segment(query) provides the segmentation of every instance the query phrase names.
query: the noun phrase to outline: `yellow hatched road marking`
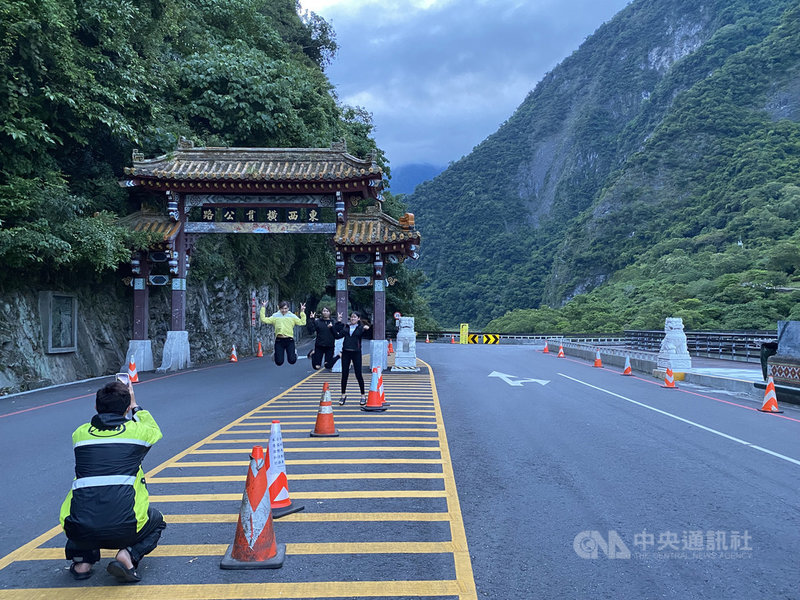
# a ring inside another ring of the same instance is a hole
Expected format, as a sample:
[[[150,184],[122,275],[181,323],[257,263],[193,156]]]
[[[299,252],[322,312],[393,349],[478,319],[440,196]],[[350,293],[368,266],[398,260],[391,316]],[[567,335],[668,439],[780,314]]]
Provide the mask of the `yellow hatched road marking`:
[[[462,550],[449,542],[366,542],[344,543],[286,543],[286,555],[345,554],[387,554],[410,553],[414,554],[451,553]],[[161,544],[147,556],[149,557],[224,556],[229,544],[224,544],[173,545]],[[25,560],[53,560],[64,559],[64,548],[38,548],[33,550],[26,556]],[[116,550],[103,550],[100,555],[105,558],[113,558],[116,554]]]
[[[349,432],[425,432],[437,433],[436,427],[418,428],[346,428],[336,427],[340,433]],[[262,434],[269,435],[270,429],[239,430],[231,431],[225,433],[225,435],[258,434]],[[282,426],[281,430],[283,434],[288,433],[309,433],[309,429],[295,429],[287,428]],[[436,436],[430,436],[430,439],[437,439]],[[363,439],[369,439],[366,435]]]
[[[286,437],[282,437],[283,444],[300,442],[306,443],[341,442],[359,442],[379,440],[382,441],[421,441],[438,442],[438,438],[433,436],[427,437],[397,436],[399,437],[382,436],[378,438],[374,437],[340,437],[314,438],[305,437],[301,438]],[[264,439],[256,438],[248,439],[222,439],[209,441],[209,444],[222,444],[231,443],[254,444],[264,443]],[[282,435],[285,430],[282,429]]]
[[[424,447],[410,446],[411,447],[371,446],[355,446],[351,447],[317,447],[285,448],[285,453],[323,453],[356,452],[439,452],[439,446]],[[206,454],[227,454],[249,450],[249,448],[216,448],[214,449],[199,449],[194,451],[193,454],[197,455]]]
[[[327,473],[307,473],[290,475],[292,480],[324,480],[328,479],[335,480],[362,479],[439,479],[443,477],[442,473],[424,473],[418,472],[404,473],[400,472],[392,473]],[[159,477],[148,479],[147,484],[206,483],[219,482],[244,482],[247,474],[224,476],[220,475],[200,476],[166,477]]]
[[[380,423],[384,425],[388,424],[391,425],[436,425],[435,416],[426,416],[419,419],[427,419],[426,421],[418,420],[411,421],[395,420],[381,420]],[[360,423],[367,423],[374,424],[374,418],[366,418],[359,414],[351,417],[346,415],[342,416],[335,416],[335,421],[347,420],[349,424],[354,425]],[[297,421],[280,421],[282,428],[284,424],[293,425],[307,425],[313,428],[316,421],[316,417]],[[250,426],[260,424],[270,425],[272,421],[260,421],[251,418],[245,422],[238,424]],[[218,433],[227,433],[227,431]]]
[[[444,490],[360,490],[358,491],[326,491],[304,492],[292,492],[291,497],[295,499],[345,499],[386,498],[438,498],[448,496]],[[194,502],[217,501],[242,501],[242,493],[231,493],[229,494],[186,494],[164,495],[150,495],[150,502]]]
[[[343,512],[323,513],[298,512],[280,518],[280,523],[293,522],[440,522],[448,521],[454,516],[444,512],[385,512],[363,513],[347,513]],[[164,518],[167,523],[185,524],[208,523],[236,523],[239,518],[239,513],[215,513],[213,514],[165,514]]]
[[[364,581],[280,583],[165,585],[161,586],[140,584],[131,587],[115,586],[106,587],[40,588],[9,590],[0,590],[0,600],[50,600],[55,597],[61,600],[94,600],[125,599],[140,600],[144,598],[151,600],[259,600],[265,598],[303,599],[316,597],[333,598],[345,598],[409,596],[459,596],[463,598],[477,598],[475,594],[460,580],[412,580],[408,581]]]
[[[387,458],[385,459],[373,458],[367,459],[348,459],[348,464],[442,464],[442,459],[405,459]],[[238,467],[243,466],[249,466],[249,460],[242,460],[240,461],[201,461],[179,462],[172,463],[165,468],[203,467],[232,466]],[[341,465],[341,459],[320,459],[314,460],[296,459],[288,460],[284,461],[288,465]]]
[[[438,452],[442,457],[435,459],[379,458],[347,459],[347,464],[441,465],[442,473],[373,473],[368,476],[348,473],[303,474],[296,479],[442,479],[444,490],[421,490],[294,492],[297,499],[374,498],[445,498],[447,505],[446,512],[388,513],[297,513],[284,517],[283,522],[382,521],[439,521],[449,523],[451,542],[403,542],[287,543],[287,554],[434,553],[453,554],[456,580],[390,581],[331,581],[245,584],[158,585],[0,590],[0,600],[51,598],[86,600],[113,598],[142,598],[188,600],[280,598],[343,598],[409,596],[456,596],[461,600],[477,600],[472,569],[434,375],[429,365],[421,361],[428,369],[428,376],[419,376],[419,380],[427,382],[433,408],[397,408],[403,401],[390,409],[397,418],[386,421],[384,415],[365,415],[356,410],[338,411],[336,419],[351,426],[350,431],[392,432],[399,429],[375,426],[398,425],[414,426],[411,431],[436,431],[436,437],[390,438],[397,441],[438,441],[438,446],[340,448],[328,445],[322,449],[315,441],[313,448],[291,448],[290,452]],[[312,374],[285,391],[147,472],[146,477],[153,483],[186,483],[212,481],[241,481],[244,476],[180,477],[155,477],[167,468],[249,466],[249,460],[225,461],[190,461],[187,457],[211,452],[201,449],[205,444],[238,443],[218,438],[223,435],[240,436],[252,432],[241,429],[264,426],[267,434],[272,420],[262,414],[268,410],[274,416],[276,402],[284,402],[318,374]],[[0,570],[13,562],[63,558],[62,548],[38,548],[63,532],[57,526],[0,559]],[[203,545],[161,545],[151,556],[221,556],[228,544]],[[153,495],[152,502],[240,501],[242,494]],[[175,523],[234,523],[240,515],[226,514],[166,515],[167,522]],[[282,425],[313,426],[316,419],[305,413],[295,418],[287,409]],[[286,465],[341,465],[343,459],[289,459]],[[371,438],[359,438],[326,441],[370,442]],[[362,424],[370,428],[357,429]]]

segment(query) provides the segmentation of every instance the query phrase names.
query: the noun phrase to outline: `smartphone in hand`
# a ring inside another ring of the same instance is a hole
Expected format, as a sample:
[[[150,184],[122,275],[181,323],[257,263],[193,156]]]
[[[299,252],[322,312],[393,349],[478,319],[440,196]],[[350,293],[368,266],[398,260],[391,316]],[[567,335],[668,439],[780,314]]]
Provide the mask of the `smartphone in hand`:
[[[130,378],[128,373],[117,373],[116,375],[116,379],[121,382],[127,386],[128,386],[130,382]]]

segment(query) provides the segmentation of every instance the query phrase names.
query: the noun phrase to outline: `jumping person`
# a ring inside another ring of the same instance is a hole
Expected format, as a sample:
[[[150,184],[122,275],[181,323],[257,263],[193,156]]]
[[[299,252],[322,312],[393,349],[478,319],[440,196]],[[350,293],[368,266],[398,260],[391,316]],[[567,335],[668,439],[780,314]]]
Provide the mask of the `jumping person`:
[[[281,366],[284,361],[284,353],[289,364],[295,364],[297,359],[294,336],[294,325],[306,326],[305,303],[301,303],[299,317],[289,311],[289,302],[284,300],[279,303],[279,311],[266,318],[266,300],[261,302],[260,316],[260,322],[274,326],[276,335],[274,350],[274,361],[277,366]]]
[[[335,341],[330,310],[325,306],[321,312],[321,318],[315,318],[316,312],[310,312],[307,328],[308,332],[312,334],[316,334],[315,344],[314,348],[309,354],[312,364],[312,368],[316,370],[320,369],[324,359],[324,365],[326,369],[330,369],[339,357],[334,357],[334,351]]]
[[[65,549],[66,559],[72,561],[69,570],[75,580],[88,579],[92,573],[92,565],[100,560],[100,548],[118,549],[116,556],[107,566],[107,571],[122,583],[133,583],[141,580],[137,569],[141,558],[155,549],[165,524],[162,514],[149,506],[149,496],[141,463],[152,445],[161,439],[163,433],[150,413],[137,405],[131,384],[113,381],[96,392],[96,413],[89,423],[82,424],[72,435],[75,463],[75,477],[71,489],[61,507],[60,521],[67,538]]]
[[[346,401],[346,388],[349,375],[350,364],[352,363],[356,378],[359,384],[361,396],[360,405],[366,405],[366,396],[363,376],[361,372],[362,368],[362,352],[361,348],[362,336],[369,330],[369,326],[361,323],[359,315],[355,311],[350,314],[349,322],[346,326],[342,321],[342,313],[338,313],[337,322],[334,326],[334,337],[338,339],[343,338],[341,358],[342,373],[341,378],[341,396],[339,404],[344,405]]]

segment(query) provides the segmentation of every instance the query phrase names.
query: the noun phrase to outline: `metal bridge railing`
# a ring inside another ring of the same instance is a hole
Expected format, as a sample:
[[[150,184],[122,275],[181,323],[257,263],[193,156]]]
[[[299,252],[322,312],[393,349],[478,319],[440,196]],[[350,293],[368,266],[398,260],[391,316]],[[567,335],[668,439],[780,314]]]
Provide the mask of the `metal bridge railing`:
[[[686,331],[687,349],[692,356],[751,362],[760,362],[762,344],[777,341],[777,332],[765,330],[753,331]],[[498,338],[499,344],[530,344],[548,341],[555,343],[559,341],[578,345],[589,344],[595,346],[603,346],[605,351],[614,348],[624,352],[635,351],[641,352],[643,357],[659,352],[661,343],[665,336],[664,330],[626,330],[623,335],[599,333],[589,334],[489,334]],[[456,342],[460,341],[459,331],[417,332],[418,340],[424,342],[426,338],[433,342],[442,341],[449,342],[454,338]],[[485,332],[474,331],[471,335],[483,336]]]

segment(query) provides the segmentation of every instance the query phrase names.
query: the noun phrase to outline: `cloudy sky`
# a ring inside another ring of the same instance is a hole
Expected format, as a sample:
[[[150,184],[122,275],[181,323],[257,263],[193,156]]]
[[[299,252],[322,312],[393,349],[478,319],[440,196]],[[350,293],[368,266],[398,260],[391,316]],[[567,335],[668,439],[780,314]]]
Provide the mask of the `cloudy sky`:
[[[335,28],[339,52],[327,72],[343,103],[361,106],[373,114],[376,140],[394,167],[412,163],[427,163],[444,166],[463,157],[507,119],[543,76],[571,53],[604,22],[610,20],[630,0],[301,0],[302,8],[318,13]]]

